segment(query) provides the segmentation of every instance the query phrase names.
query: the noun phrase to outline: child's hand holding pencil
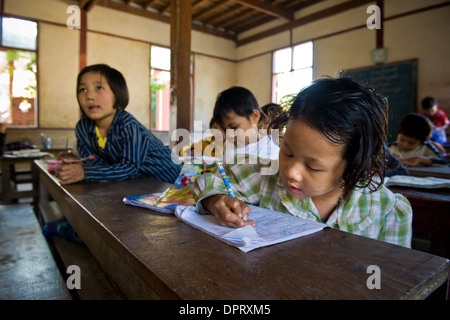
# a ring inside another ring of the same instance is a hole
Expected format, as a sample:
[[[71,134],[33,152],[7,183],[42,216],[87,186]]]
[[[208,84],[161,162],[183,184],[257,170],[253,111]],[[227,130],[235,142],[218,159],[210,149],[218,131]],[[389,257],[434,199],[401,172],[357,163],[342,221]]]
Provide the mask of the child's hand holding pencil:
[[[220,225],[230,227],[243,227],[247,225],[251,225],[255,227],[256,225],[254,221],[248,219],[248,215],[250,214],[250,209],[246,203],[236,198],[227,177],[224,169],[222,163],[218,162],[217,164],[222,178],[227,189],[229,195],[214,195],[207,198],[202,201],[203,207],[213,214],[217,219]]]
[[[227,195],[214,195],[209,197],[202,200],[202,206],[206,209],[217,218],[218,222],[222,226],[236,228],[243,227],[249,225],[256,226],[256,223],[248,218],[250,213],[250,209],[246,203],[234,197]]]
[[[72,159],[66,159],[68,158],[62,160],[62,165],[57,169],[56,176],[60,179],[60,183],[64,185],[65,184],[69,184],[85,180],[85,174],[83,165],[82,165],[84,161],[96,159],[94,155],[90,155],[90,156],[76,160]]]
[[[95,158],[94,154],[80,159],[73,159],[65,158],[61,161],[63,161],[63,164],[75,164],[85,162],[83,161],[94,160]]]

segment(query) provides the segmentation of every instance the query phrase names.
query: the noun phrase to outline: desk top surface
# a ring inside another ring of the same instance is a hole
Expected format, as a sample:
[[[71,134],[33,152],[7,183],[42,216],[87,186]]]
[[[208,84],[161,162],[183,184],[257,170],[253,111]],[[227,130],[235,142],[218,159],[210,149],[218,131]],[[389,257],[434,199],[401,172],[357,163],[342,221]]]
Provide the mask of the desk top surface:
[[[448,166],[431,166],[427,167],[408,167],[409,174],[413,176],[421,177],[425,177],[429,176],[434,177],[448,179],[450,179],[450,167]]]
[[[77,208],[77,213],[66,217],[71,223],[82,220],[83,230],[77,230],[88,245],[89,232],[99,233],[109,247],[116,251],[137,274],[163,299],[404,299],[423,298],[448,279],[449,261],[444,258],[328,228],[320,232],[297,239],[245,253],[189,226],[172,215],[123,204],[122,200],[125,196],[146,194],[160,191],[171,185],[148,178],[115,182],[85,184],[81,183],[61,187],[45,169],[44,161],[34,161],[39,169],[42,183],[55,189],[58,196]],[[380,267],[381,289],[368,289],[367,282],[372,273],[367,271],[372,264]]]
[[[31,160],[39,159],[51,155],[47,152],[37,151],[39,152],[5,152],[0,158],[6,160],[28,159]]]

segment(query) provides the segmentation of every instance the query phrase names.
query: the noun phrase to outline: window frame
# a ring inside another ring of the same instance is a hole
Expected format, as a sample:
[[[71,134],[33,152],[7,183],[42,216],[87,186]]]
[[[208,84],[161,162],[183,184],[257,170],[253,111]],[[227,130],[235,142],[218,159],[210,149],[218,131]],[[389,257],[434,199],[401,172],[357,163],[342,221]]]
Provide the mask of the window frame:
[[[13,128],[30,129],[39,127],[39,107],[38,103],[39,95],[39,71],[38,60],[39,52],[38,48],[39,38],[39,22],[33,19],[19,17],[8,15],[0,14],[0,50],[6,52],[9,50],[13,50],[25,52],[30,52],[35,54],[35,60],[36,72],[34,72],[36,80],[36,85],[34,101],[34,119],[33,124],[23,125],[11,123],[9,127]],[[15,19],[22,20],[35,23],[36,27],[35,50],[30,49],[26,48],[3,45],[3,18],[11,19]],[[10,97],[11,103],[13,98],[14,97]]]
[[[292,77],[296,76],[293,74],[296,72],[302,72],[310,70],[311,76],[311,82],[314,77],[314,41],[306,41],[301,43],[300,43],[272,51],[272,66],[271,73],[272,71],[271,82],[272,87],[271,90],[271,98],[272,102],[276,103],[280,103],[280,102],[286,94],[279,97],[278,85],[281,75]],[[311,45],[311,64],[306,66],[295,69],[294,67],[295,63],[295,57],[294,53],[296,48],[306,44]],[[289,70],[282,70],[284,71],[277,70],[276,59],[275,61],[276,54],[282,51],[290,48],[289,59]],[[289,94],[294,94],[298,92],[301,88],[298,88],[293,92]]]
[[[153,75],[154,71],[166,71],[171,73],[171,66],[169,66],[169,69],[163,68],[159,66],[152,66],[152,48],[157,47],[161,48],[168,49],[171,55],[171,49],[160,45],[152,44],[150,47],[150,59],[149,63],[150,69],[150,77],[154,76]],[[157,128],[157,127],[153,125],[154,117],[158,113],[153,113],[154,106],[153,105],[152,86],[150,82],[150,104],[149,109],[150,107],[150,130],[157,131],[161,131],[165,132],[170,130],[170,128],[167,130],[161,130]],[[194,83],[194,57],[191,53],[190,66],[190,81],[191,99],[190,104],[192,108],[193,103]],[[168,88],[170,93],[170,82]],[[169,114],[170,112],[170,101],[169,103]],[[169,118],[169,128],[170,126],[170,116]],[[152,81],[152,78],[149,80]]]

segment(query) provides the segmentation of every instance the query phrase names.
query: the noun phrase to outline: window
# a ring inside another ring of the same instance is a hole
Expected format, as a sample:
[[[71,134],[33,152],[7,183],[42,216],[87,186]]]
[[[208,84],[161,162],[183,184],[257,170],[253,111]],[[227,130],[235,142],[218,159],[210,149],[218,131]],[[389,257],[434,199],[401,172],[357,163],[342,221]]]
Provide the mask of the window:
[[[151,129],[159,131],[170,131],[170,86],[171,80],[170,78],[171,74],[170,70],[171,66],[171,52],[169,48],[155,46],[151,46],[151,59],[150,63],[151,67],[151,77],[150,81],[151,85],[151,112],[150,110],[151,118]],[[193,95],[193,60],[191,55],[190,72],[191,98]]]
[[[288,95],[297,93],[311,82],[313,78],[313,42],[307,42],[296,46],[278,50],[273,53],[272,89],[272,100],[279,104],[283,97]]]
[[[19,19],[1,17],[0,65],[0,121],[10,123],[14,126],[21,127],[32,127],[36,126],[36,116],[37,112],[36,103],[37,99],[36,52],[37,23]]]
[[[151,128],[160,131],[169,131],[170,123],[170,49],[156,46],[151,46],[151,77],[150,81],[151,85]]]

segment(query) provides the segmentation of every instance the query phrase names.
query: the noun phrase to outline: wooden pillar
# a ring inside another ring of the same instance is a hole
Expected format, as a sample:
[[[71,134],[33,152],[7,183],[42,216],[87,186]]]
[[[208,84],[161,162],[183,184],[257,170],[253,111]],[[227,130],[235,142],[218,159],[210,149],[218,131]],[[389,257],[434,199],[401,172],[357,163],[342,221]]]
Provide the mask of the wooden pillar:
[[[171,3],[171,68],[171,81],[170,132],[177,128],[191,130],[192,128],[191,91],[190,88],[190,66],[191,44],[191,1],[179,0],[172,0]]]
[[[85,9],[81,9],[81,27],[80,32],[79,63],[79,70],[81,71],[86,65],[86,61],[87,41],[87,10]]]
[[[380,9],[380,29],[377,29],[376,32],[376,48],[383,48],[384,46],[384,0],[377,0],[377,5]]]

